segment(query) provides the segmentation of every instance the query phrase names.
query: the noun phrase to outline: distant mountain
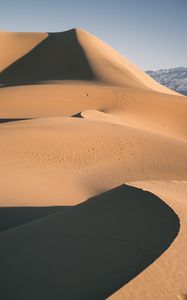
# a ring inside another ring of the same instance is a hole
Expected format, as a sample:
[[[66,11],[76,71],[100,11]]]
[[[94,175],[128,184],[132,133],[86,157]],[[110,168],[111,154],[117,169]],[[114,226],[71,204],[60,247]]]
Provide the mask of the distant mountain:
[[[158,82],[163,85],[169,88],[187,96],[187,68],[182,67],[178,67],[178,68],[165,69],[161,69],[157,71],[147,71],[145,72]]]

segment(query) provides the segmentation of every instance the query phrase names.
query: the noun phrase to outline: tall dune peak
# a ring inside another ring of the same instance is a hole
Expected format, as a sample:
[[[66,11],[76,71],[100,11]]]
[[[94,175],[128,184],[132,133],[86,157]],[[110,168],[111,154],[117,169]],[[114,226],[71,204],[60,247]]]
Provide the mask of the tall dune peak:
[[[0,77],[0,84],[5,86],[16,85],[20,85],[50,82],[62,80],[73,80],[77,81],[84,80],[93,82],[104,85],[132,88],[146,89],[168,94],[178,94],[169,89],[160,85],[139,69],[128,60],[111,47],[93,35],[80,28],[73,28],[66,31],[54,33],[21,33],[13,33],[11,37],[9,34],[7,45],[13,44],[14,46],[9,54],[5,65]],[[5,57],[6,55],[6,42],[1,51]],[[19,51],[15,50],[18,46]]]

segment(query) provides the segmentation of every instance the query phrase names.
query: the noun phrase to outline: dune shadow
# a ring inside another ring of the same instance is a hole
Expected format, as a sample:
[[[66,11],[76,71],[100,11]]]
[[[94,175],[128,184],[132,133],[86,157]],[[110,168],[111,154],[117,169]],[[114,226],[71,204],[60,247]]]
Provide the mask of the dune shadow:
[[[19,121],[31,120],[31,118],[0,118],[0,125],[1,123],[5,123]]]
[[[58,211],[65,212],[72,207],[64,206],[55,206],[53,207],[0,207],[0,232],[7,230],[11,228],[19,226],[32,221],[46,216],[56,212]]]
[[[176,236],[179,230],[179,221],[176,215],[164,202],[154,195],[136,188],[123,185],[117,188],[90,199],[65,211],[59,211],[26,224],[0,233],[0,265],[1,299],[27,300],[40,299],[50,300],[54,299],[83,300],[81,299],[98,300],[105,299],[137,275],[149,265],[167,249]]]
[[[81,114],[81,112],[80,112],[76,114],[71,116],[72,117],[79,118],[83,118]]]
[[[0,83],[1,87],[6,86],[34,84],[39,82],[57,80],[91,80],[95,78],[95,76],[90,66],[86,56],[77,38],[76,30],[72,29],[61,33],[49,33],[48,37],[28,53],[19,59],[3,71],[0,76]]]

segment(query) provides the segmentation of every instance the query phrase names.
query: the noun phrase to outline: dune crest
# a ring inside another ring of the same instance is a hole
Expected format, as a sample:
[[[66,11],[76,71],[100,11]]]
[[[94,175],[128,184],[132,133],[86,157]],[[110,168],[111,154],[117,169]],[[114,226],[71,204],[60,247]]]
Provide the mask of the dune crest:
[[[169,89],[164,87],[153,80],[143,72],[127,59],[102,41],[97,38],[93,35],[83,30],[78,28],[76,30],[78,39],[80,43],[84,50],[89,62],[98,78],[102,83],[106,83],[113,86],[130,87],[138,88],[149,89],[168,94],[179,95],[179,94]]]
[[[49,33],[47,37],[45,33],[41,34],[44,40],[37,45],[32,50],[2,72],[0,79],[0,83],[6,85],[13,84],[23,84],[34,83],[43,81],[71,79],[76,80],[92,80],[99,83],[115,86],[141,88],[154,90],[168,94],[181,95],[159,84],[135,66],[109,46],[97,38],[83,30],[76,28],[68,31],[57,33]],[[5,34],[4,40],[10,33]],[[55,55],[51,57],[51,53],[55,53]]]
[[[86,288],[74,277],[74,298],[82,300],[84,295],[91,300],[102,299],[110,296],[110,299],[165,300],[176,300],[177,295],[185,293],[187,273],[186,233],[187,229],[186,219],[187,211],[186,203],[187,183],[187,98],[160,85],[105,43],[82,29],[77,28],[58,33],[0,33],[0,50],[3,58],[0,63],[0,172],[0,214],[1,216],[0,251],[5,259],[0,264],[4,269],[6,274],[1,277],[2,281],[10,282],[18,299],[32,299],[25,296],[22,281],[23,275],[27,267],[34,272],[33,265],[37,265],[40,276],[46,270],[42,288],[45,293],[46,281],[49,288],[46,296],[51,299],[54,289],[69,296],[71,272],[77,274],[76,262],[84,262],[85,253],[90,253],[82,274],[88,279],[88,269],[90,257],[96,254],[101,268],[104,259],[100,280],[106,282],[104,289],[97,284],[98,273],[95,268],[92,280],[87,282]],[[136,214],[140,209],[129,210],[125,205],[134,203],[133,194],[137,187],[141,189],[136,192],[142,197],[142,214],[140,220],[133,218],[134,233],[143,225],[145,237],[149,236],[153,218],[158,226],[151,240],[151,252],[155,252],[154,260],[168,247],[167,251],[146,269],[153,259],[146,260],[144,255],[139,255],[136,248],[130,244],[115,240],[119,233],[133,237],[127,221],[130,216]],[[162,200],[167,213],[172,211],[176,226],[173,231],[168,226],[169,219],[164,219],[158,208],[156,217],[152,208],[158,196]],[[25,284],[31,290],[33,280],[40,291],[36,274],[27,272]],[[17,276],[15,272],[7,273],[10,268],[10,258],[12,264],[24,261]],[[88,244],[83,237],[88,237],[87,227],[88,219],[94,219],[90,224],[93,234]],[[114,224],[106,227],[102,223],[108,215],[113,219]],[[77,249],[75,263],[71,264],[76,253],[74,251],[67,265],[64,256]],[[97,242],[97,254],[94,250],[96,229],[99,238],[103,229],[102,239]],[[145,225],[143,212],[150,206],[153,217],[148,214]],[[144,200],[151,194],[143,191],[152,192],[149,205],[144,206]],[[133,251],[131,266],[128,265],[128,255],[122,255]],[[51,254],[54,241],[58,255],[54,254],[55,262]],[[94,216],[90,208],[90,202],[96,208]],[[107,238],[115,228],[112,242]],[[124,286],[123,285],[143,270],[141,274]],[[79,240],[79,244],[74,233],[79,229]],[[61,277],[67,290],[62,290]],[[114,252],[119,259],[117,263],[115,258],[111,257]],[[97,220],[100,216],[102,226],[98,226]],[[68,269],[64,272],[59,261]],[[44,248],[51,250],[43,256]],[[13,290],[8,287],[9,298]],[[35,257],[34,264],[28,259]],[[107,195],[106,203],[101,201]],[[180,231],[171,245],[179,229],[180,221]],[[8,255],[15,248],[14,255]],[[167,242],[165,228],[169,237]],[[159,227],[162,234],[157,235]],[[67,248],[63,248],[68,239]],[[51,276],[57,280],[50,281]],[[102,245],[103,254],[99,250]],[[121,265],[121,259],[126,262]],[[108,256],[103,255],[107,250]],[[6,297],[5,289],[2,294]],[[36,291],[32,289],[33,296]],[[62,243],[58,244],[61,237]],[[40,234],[42,228],[42,239]]]
[[[1,32],[0,30],[0,51],[1,55],[0,66],[0,72],[1,72],[17,60],[21,58],[24,55],[32,50],[38,44],[48,36],[48,34],[46,33],[34,33],[6,32]]]

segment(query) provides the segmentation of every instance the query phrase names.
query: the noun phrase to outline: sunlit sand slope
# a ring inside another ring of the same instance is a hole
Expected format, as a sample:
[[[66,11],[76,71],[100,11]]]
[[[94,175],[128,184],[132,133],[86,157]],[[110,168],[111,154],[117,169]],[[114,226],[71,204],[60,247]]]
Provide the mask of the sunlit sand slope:
[[[18,205],[23,206],[32,205],[66,205],[78,203],[93,195],[118,185],[124,182],[155,179],[170,180],[181,180],[187,177],[186,171],[187,165],[186,157],[187,145],[185,142],[176,140],[150,132],[145,132],[144,130],[100,122],[86,120],[79,118],[62,118],[58,117],[6,123],[0,125],[0,149],[1,153],[0,160],[1,171],[3,175],[0,179],[2,188],[0,192],[1,200],[1,205]],[[99,179],[102,173],[102,180]]]
[[[1,286],[0,295],[4,300],[39,299],[45,295],[45,299],[85,299],[94,300],[108,298],[118,300],[171,300],[184,299],[186,293],[187,263],[186,217],[187,213],[186,201],[187,193],[187,102],[186,98],[160,85],[110,47],[92,35],[80,29],[74,29],[61,33],[0,33],[0,50],[2,59],[0,63],[0,204],[0,231],[0,257],[3,257],[0,267]],[[153,243],[149,249],[154,256],[147,260],[137,249],[120,243],[118,237],[119,232],[131,238],[135,232],[141,243],[144,233]],[[167,212],[171,212],[176,222],[176,228],[171,226],[169,217],[153,209],[148,223],[145,215],[141,214],[141,222],[137,223],[139,212],[144,212],[156,202],[163,203],[156,196],[163,200]],[[154,193],[150,194],[139,190],[140,199],[132,211],[125,205],[134,203],[135,186]],[[151,237],[147,231],[139,233],[140,226],[152,231],[153,221],[159,224]],[[113,230],[112,241],[95,240],[96,228],[99,237],[110,237]],[[114,222],[104,226],[109,215]],[[86,230],[90,242],[81,237]],[[147,268],[167,247],[170,248]],[[91,278],[88,274],[93,265],[94,271]],[[142,270],[143,272],[127,284],[125,284]],[[143,206],[148,194],[150,203]],[[102,200],[106,194],[107,198],[102,207]],[[76,274],[83,272],[78,281]],[[119,186],[125,183],[133,187]],[[80,230],[76,237],[74,230]],[[68,293],[73,290],[72,298]],[[38,279],[44,276],[44,282]],[[175,240],[180,223],[180,230]],[[128,265],[129,256],[132,264]]]
[[[0,66],[0,72],[1,72],[6,68],[36,47],[40,42],[47,38],[48,34],[46,33],[24,33],[16,32],[18,33],[6,32],[0,32],[0,51],[1,55]]]
[[[25,84],[49,81],[62,80],[84,80],[93,81],[107,85],[150,89],[169,94],[177,94],[177,93],[159,84],[106,44],[92,35],[80,29],[73,29],[68,31],[59,33],[49,33],[47,37],[44,33],[37,37],[43,39],[33,50],[20,57],[16,62],[6,68],[2,73],[0,77],[0,82],[2,85]],[[30,46],[29,41],[25,41],[24,45],[28,46],[27,51]],[[9,33],[5,34],[4,39],[8,39]],[[34,34],[32,37],[37,38]],[[6,49],[6,42],[4,46]],[[6,52],[4,48],[4,53]]]

